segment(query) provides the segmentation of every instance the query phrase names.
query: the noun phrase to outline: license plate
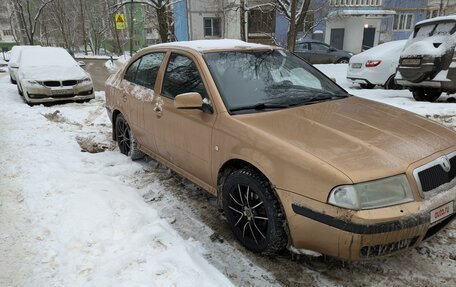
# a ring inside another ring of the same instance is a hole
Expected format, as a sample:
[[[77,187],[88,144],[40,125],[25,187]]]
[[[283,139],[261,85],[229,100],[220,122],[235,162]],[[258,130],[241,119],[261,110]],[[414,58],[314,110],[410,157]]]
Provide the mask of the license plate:
[[[454,202],[452,201],[431,211],[431,223],[433,223],[440,220],[445,218],[453,214],[454,210],[453,211],[454,206]]]
[[[420,65],[421,61],[421,59],[417,58],[413,58],[409,59],[403,59],[402,62],[403,65],[410,65],[415,66]]]
[[[354,63],[350,66],[354,69],[360,69],[362,67],[362,63]]]
[[[66,95],[73,94],[73,89],[54,89],[56,90],[52,90],[52,94],[55,95]]]

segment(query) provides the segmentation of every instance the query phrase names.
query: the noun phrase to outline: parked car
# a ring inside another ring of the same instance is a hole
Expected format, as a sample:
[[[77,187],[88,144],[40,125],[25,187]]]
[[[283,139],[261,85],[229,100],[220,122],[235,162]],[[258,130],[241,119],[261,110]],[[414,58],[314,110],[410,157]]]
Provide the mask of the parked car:
[[[159,44],[143,49],[132,57],[125,67],[109,78],[106,83],[106,108],[113,125],[113,138],[117,141],[120,152],[137,160],[148,154],[218,197],[229,225],[237,239],[249,250],[270,255],[287,246],[292,250],[309,249],[343,259],[358,260],[383,256],[416,246],[441,230],[455,219],[454,204],[456,197],[456,133],[451,130],[418,115],[387,105],[350,95],[325,75],[298,57],[280,48],[231,40],[205,40]]]
[[[8,64],[6,61],[1,58],[0,59],[0,73],[6,72]]]
[[[11,50],[9,63],[8,61],[8,70],[10,77],[10,79],[11,83],[16,84],[17,72],[19,68],[19,63],[21,54],[24,49],[32,48],[37,47],[41,47],[39,46],[25,46],[15,45]]]
[[[17,84],[18,90],[28,104],[48,103],[66,101],[87,101],[94,98],[93,84],[90,75],[85,71],[78,64],[65,49],[52,47],[36,47],[23,50],[19,62],[20,68],[17,73]]]
[[[348,63],[350,58],[353,56],[353,53],[337,49],[325,43],[313,40],[303,40],[296,43],[295,51],[294,53],[298,56],[304,59],[313,64],[343,63]]]
[[[362,89],[371,89],[378,85],[383,87],[386,89],[397,89],[401,87],[396,84],[394,79],[401,52],[405,45],[406,40],[399,40],[385,43],[372,48],[354,56],[350,59],[347,71],[347,79],[355,83],[359,84]]]
[[[413,97],[418,101],[428,101],[432,102],[437,100],[443,92],[450,94],[456,93],[456,15],[450,16],[438,17],[418,22],[415,26],[413,35],[407,42],[404,49],[401,54],[400,62],[396,76],[397,83],[408,88],[413,93]]]

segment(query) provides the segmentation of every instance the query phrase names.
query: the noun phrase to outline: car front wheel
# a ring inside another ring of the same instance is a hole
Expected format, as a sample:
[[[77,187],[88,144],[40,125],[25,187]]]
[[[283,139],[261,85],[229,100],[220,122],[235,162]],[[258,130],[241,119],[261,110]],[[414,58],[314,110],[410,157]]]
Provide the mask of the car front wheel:
[[[287,243],[287,238],[285,230],[285,219],[278,200],[275,196],[271,185],[265,177],[251,168],[245,168],[232,172],[227,178],[223,187],[222,196],[223,209],[229,225],[237,239],[249,250],[266,255],[271,255],[285,248]]]
[[[416,101],[424,101],[433,102],[437,100],[440,96],[442,93],[442,91],[438,89],[418,89],[412,91],[413,96]]]
[[[142,158],[146,155],[137,147],[136,141],[131,131],[127,122],[121,114],[116,117],[115,126],[115,130],[116,138],[120,152],[125,155],[130,156],[132,160],[137,160]]]

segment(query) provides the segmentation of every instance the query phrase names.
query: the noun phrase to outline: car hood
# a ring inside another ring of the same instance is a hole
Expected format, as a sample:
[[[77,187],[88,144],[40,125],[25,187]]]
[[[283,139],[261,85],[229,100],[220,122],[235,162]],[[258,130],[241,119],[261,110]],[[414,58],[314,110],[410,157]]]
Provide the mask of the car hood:
[[[331,165],[346,175],[354,182],[360,182],[397,174],[404,173],[409,165],[435,153],[456,145],[456,134],[448,129],[429,120],[404,110],[352,96],[344,99],[276,111],[234,116],[240,121],[254,130],[258,129],[264,131],[270,139],[284,145],[291,145],[301,152],[308,153]]]
[[[33,67],[20,67],[19,71],[22,75],[22,79],[28,79],[38,81],[46,81],[50,80],[54,81],[71,80],[77,80],[82,79],[88,76],[88,73],[81,68],[77,65],[73,66],[55,66]]]

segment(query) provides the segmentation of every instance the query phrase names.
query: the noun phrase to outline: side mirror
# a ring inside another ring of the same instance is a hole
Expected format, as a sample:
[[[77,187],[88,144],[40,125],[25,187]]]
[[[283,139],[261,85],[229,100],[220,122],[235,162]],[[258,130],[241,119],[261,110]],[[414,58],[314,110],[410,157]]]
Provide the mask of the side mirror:
[[[19,67],[17,63],[11,63],[10,61],[9,66],[10,64],[10,68],[14,69],[18,69]]]
[[[85,67],[86,65],[84,61],[78,61],[78,65],[81,67]]]
[[[330,78],[334,83],[338,83],[337,82],[335,77],[330,77]]]
[[[212,107],[208,104],[204,102],[202,97],[199,93],[195,92],[188,92],[190,93],[185,93],[177,95],[174,100],[174,105],[176,109],[199,109],[204,111],[205,112],[211,113],[213,112]]]
[[[333,52],[337,51],[337,49],[333,47],[330,47],[329,50],[329,52]]]

